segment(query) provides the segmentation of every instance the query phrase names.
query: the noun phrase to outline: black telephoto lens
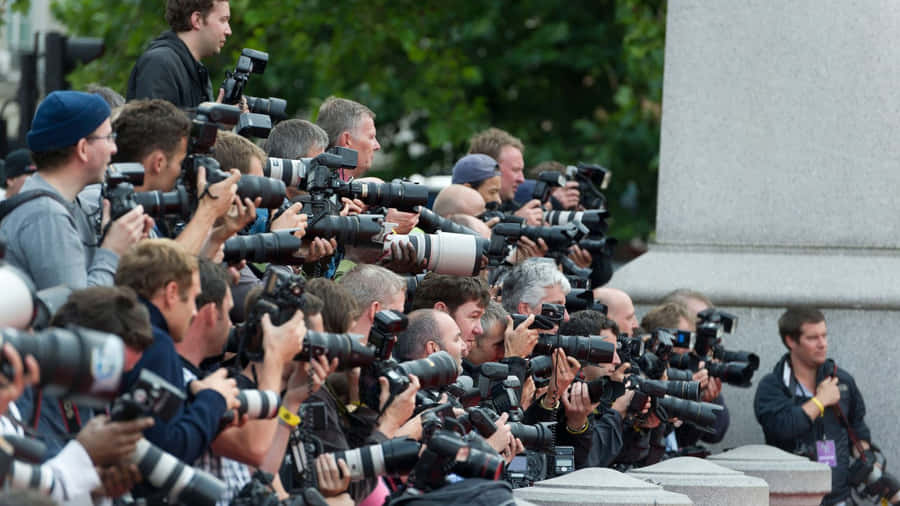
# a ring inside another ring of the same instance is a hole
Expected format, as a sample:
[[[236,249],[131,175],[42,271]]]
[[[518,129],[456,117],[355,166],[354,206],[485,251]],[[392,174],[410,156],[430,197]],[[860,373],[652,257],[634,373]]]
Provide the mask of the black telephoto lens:
[[[517,422],[508,422],[512,435],[520,440],[525,448],[536,451],[547,451],[553,449],[555,442],[553,428],[556,422],[545,422],[532,425],[528,425]]]
[[[417,441],[407,438],[394,438],[375,445],[366,446],[351,450],[334,452],[334,457],[345,461],[349,468],[351,481],[357,481],[369,478],[373,478],[387,474],[408,474],[418,462],[420,445]]]
[[[743,362],[747,363],[755,370],[757,370],[759,366],[760,360],[758,355],[754,353],[746,351],[738,351],[726,350],[718,347],[714,352],[714,357],[722,362]]]
[[[307,236],[311,238],[320,237],[328,239],[334,237],[339,244],[353,246],[381,248],[382,244],[375,240],[383,231],[383,217],[376,215],[336,216],[327,215],[310,222],[306,231]]]
[[[749,386],[755,369],[751,364],[744,362],[733,362],[723,363],[711,362],[706,365],[710,377],[715,377],[721,379],[730,385],[735,386]]]
[[[722,406],[716,404],[686,400],[668,396],[658,399],[659,404],[665,411],[668,417],[676,417],[682,420],[690,422],[702,427],[712,427],[716,422],[716,414],[724,409]]]
[[[399,368],[405,374],[411,374],[415,376],[419,379],[420,389],[427,389],[441,387],[454,383],[458,377],[459,371],[459,366],[456,361],[450,354],[445,351],[440,351],[430,355],[426,358],[404,362],[399,364]]]
[[[137,203],[143,206],[144,213],[149,215],[158,217],[169,216],[176,216],[186,218],[190,216],[191,212],[190,200],[186,190],[183,186],[179,185],[173,191],[167,192],[155,191],[134,193],[134,198]]]
[[[301,240],[288,231],[255,234],[243,236],[237,235],[226,240],[224,246],[224,262],[229,263],[234,263],[244,260],[255,263],[272,263],[282,265],[297,265],[305,263],[305,259],[294,255],[302,244]]]
[[[371,206],[380,206],[407,211],[412,211],[418,206],[426,206],[428,199],[428,188],[424,185],[405,182],[377,183],[351,182],[342,195],[351,198],[356,198]]]
[[[562,348],[567,355],[575,358],[581,362],[589,362],[593,364],[607,364],[613,362],[616,349],[616,344],[605,341],[603,337],[598,335],[586,336],[569,336],[544,334],[539,337],[538,342],[534,349],[535,354],[551,354],[553,349]]]
[[[670,381],[674,380],[679,381],[693,381],[693,372],[689,370],[671,367],[667,369],[667,375]]]
[[[286,197],[286,190],[284,182],[270,178],[259,176],[243,175],[238,182],[238,187],[237,191],[238,195],[241,199],[248,198],[253,202],[257,197],[261,197],[262,201],[258,207],[262,209],[275,209],[281,206]]]
[[[340,370],[347,370],[356,367],[372,364],[375,359],[374,350],[360,343],[359,336],[351,334],[337,334],[324,332],[308,331],[303,341],[303,346],[300,353],[293,358],[298,361],[308,361],[320,355],[326,355],[329,361],[338,357]]]
[[[263,98],[248,96],[245,95],[249,111],[253,113],[265,114],[271,117],[273,122],[285,120],[287,117],[286,109],[287,105],[285,100],[277,97],[271,97],[267,99]]]

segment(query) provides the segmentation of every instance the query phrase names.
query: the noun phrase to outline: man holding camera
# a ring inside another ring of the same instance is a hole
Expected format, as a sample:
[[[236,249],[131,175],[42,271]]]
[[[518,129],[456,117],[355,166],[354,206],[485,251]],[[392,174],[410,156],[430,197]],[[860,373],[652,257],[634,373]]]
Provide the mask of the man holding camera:
[[[524,204],[515,201],[515,194],[518,187],[524,180],[524,160],[523,156],[524,146],[521,140],[502,130],[495,128],[491,128],[473,136],[470,140],[469,154],[481,153],[487,155],[498,162],[501,178],[500,196],[502,203],[500,209],[505,212],[513,212],[517,216],[524,218],[529,226],[540,226],[543,222],[543,209],[539,200],[534,199]]]
[[[109,122],[110,108],[100,96],[72,91],[54,91],[39,105],[27,139],[38,172],[27,180],[17,198],[4,201],[4,214],[0,228],[0,239],[7,244],[6,261],[27,273],[38,290],[59,285],[77,289],[95,285],[111,285],[119,257],[150,231],[152,223],[139,206],[109,224],[109,203],[104,201],[100,231],[106,231],[98,237],[97,224],[82,208],[78,195],[86,186],[102,181],[111,156],[116,153],[115,135]]]
[[[148,369],[176,387],[190,392],[193,401],[179,407],[177,414],[167,422],[157,417],[155,426],[144,433],[148,440],[185,462],[193,462],[204,453],[218,433],[220,422],[226,411],[237,407],[237,389],[235,380],[226,378],[226,369],[221,369],[200,380],[185,385],[182,362],[173,344],[183,339],[196,312],[196,298],[200,291],[197,260],[188,254],[180,244],[168,239],[151,239],[143,241],[124,256],[116,275],[116,284],[127,286],[137,292],[148,309],[153,327],[153,344],[145,351],[133,370],[123,376],[122,392],[128,391],[137,380],[142,369]]]
[[[229,24],[230,8],[228,0],[167,0],[165,17],[171,29],[155,39],[137,61],[130,74],[126,95],[127,100],[138,98],[162,98],[181,108],[197,107],[202,102],[215,100],[208,70],[200,61],[219,53],[231,31]]]
[[[864,420],[865,404],[853,377],[827,357],[828,349],[827,329],[824,314],[814,308],[790,308],[778,319],[779,334],[788,351],[776,365],[774,369],[760,381],[754,401],[755,414],[764,431],[766,443],[829,465],[831,469],[832,490],[822,501],[822,505],[841,505],[852,504],[849,474],[851,455],[859,458],[862,452],[867,459],[875,459],[870,451],[870,432]]]

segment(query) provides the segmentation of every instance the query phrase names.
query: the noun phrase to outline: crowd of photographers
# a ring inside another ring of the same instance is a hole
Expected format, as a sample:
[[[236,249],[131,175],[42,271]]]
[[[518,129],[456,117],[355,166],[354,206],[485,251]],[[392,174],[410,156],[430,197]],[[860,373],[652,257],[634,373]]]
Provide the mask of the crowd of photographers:
[[[168,1],[167,18],[173,29],[156,40],[134,65],[126,102],[110,90],[53,92],[38,106],[25,150],[6,157],[6,199],[0,202],[0,240],[6,249],[0,266],[2,354],[0,362],[0,473],[15,491],[0,499],[19,504],[199,504],[203,505],[444,503],[509,504],[512,489],[583,467],[627,469],[679,455],[706,455],[702,442],[721,442],[730,424],[722,384],[747,387],[760,362],[755,354],[725,349],[721,335],[735,331],[737,320],[696,291],[676,290],[638,322],[628,294],[605,286],[612,274],[604,189],[610,173],[598,165],[542,163],[526,174],[522,141],[494,127],[471,136],[469,152],[452,167],[452,184],[431,195],[423,185],[367,177],[378,144],[374,111],[355,101],[331,97],[320,106],[316,122],[284,118],[285,101],[244,96],[244,84],[265,69],[268,54],[246,48],[215,99],[202,59],[217,52],[230,32],[228,2]]]

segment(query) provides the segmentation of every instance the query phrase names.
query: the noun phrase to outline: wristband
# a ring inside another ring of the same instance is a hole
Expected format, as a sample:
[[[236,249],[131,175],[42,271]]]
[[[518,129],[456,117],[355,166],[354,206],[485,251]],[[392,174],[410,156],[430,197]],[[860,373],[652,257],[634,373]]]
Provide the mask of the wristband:
[[[820,411],[820,417],[824,416],[825,410],[825,406],[816,397],[812,397],[811,400],[818,408]]]
[[[545,401],[546,397],[543,397],[539,402],[540,406],[544,409],[550,411],[556,410],[560,407],[560,402],[558,398],[555,402],[555,406],[549,407],[544,404],[544,399]]]
[[[575,435],[579,435],[584,433],[588,430],[589,426],[589,422],[587,420],[582,427],[578,429],[573,429],[567,426],[566,425],[566,429],[569,433],[570,434]]]
[[[278,412],[278,417],[280,421],[286,425],[291,428],[296,428],[301,421],[300,417],[296,414],[292,413],[283,406],[280,406]]]

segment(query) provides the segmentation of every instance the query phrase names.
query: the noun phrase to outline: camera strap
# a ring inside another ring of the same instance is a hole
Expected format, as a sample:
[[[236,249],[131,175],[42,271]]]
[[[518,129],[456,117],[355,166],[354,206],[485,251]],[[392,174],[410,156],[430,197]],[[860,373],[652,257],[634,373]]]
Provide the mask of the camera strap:
[[[16,208],[25,203],[36,198],[43,197],[50,197],[62,204],[67,209],[70,204],[59,194],[49,190],[39,189],[22,192],[10,198],[0,202],[0,222]]]
[[[854,447],[857,451],[863,461],[866,461],[865,452],[860,441],[855,432],[849,423],[843,412],[839,402],[832,406],[837,415],[839,420],[843,426],[847,429],[848,435]],[[837,376],[837,365],[833,363],[833,369],[830,376],[835,377]]]

